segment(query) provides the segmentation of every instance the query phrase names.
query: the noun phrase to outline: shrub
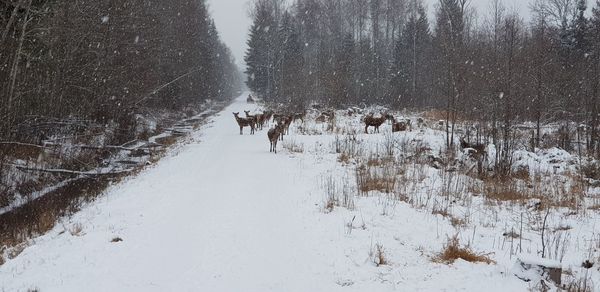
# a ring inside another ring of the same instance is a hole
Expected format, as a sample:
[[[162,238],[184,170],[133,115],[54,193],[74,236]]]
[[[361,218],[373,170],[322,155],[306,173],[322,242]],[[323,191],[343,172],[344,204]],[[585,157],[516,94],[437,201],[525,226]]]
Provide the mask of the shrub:
[[[441,253],[439,253],[435,259],[437,261],[449,264],[454,263],[455,260],[460,259],[470,262],[476,263],[479,262],[490,264],[495,262],[489,258],[486,254],[478,254],[472,251],[468,246],[464,247],[460,246],[459,240],[457,235],[449,238],[447,243]]]

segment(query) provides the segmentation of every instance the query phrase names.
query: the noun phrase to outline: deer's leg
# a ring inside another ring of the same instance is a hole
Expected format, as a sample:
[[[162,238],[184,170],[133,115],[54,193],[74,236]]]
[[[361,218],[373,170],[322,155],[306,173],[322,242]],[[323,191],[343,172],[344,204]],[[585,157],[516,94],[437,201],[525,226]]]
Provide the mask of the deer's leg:
[[[240,126],[240,135],[243,135],[243,126]]]
[[[365,126],[365,134],[368,134],[368,126],[369,125]]]

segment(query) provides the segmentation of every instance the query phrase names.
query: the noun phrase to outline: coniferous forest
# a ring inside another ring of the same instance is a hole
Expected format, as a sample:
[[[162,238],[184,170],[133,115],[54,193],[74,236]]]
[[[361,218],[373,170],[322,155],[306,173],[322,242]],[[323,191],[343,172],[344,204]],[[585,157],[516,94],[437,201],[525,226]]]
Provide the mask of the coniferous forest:
[[[253,7],[253,24],[250,30],[246,60],[249,87],[267,100],[291,101],[301,108],[307,101],[320,100],[334,107],[376,103],[400,108],[444,108],[449,122],[455,121],[458,115],[494,125],[493,131],[507,135],[516,121],[534,121],[538,126],[534,144],[539,144],[540,125],[565,120],[585,123],[590,127],[587,141],[589,149],[600,149],[597,137],[599,123],[598,112],[600,104],[600,2],[588,3],[584,0],[536,0],[527,12],[517,12],[505,7],[500,0],[491,1],[487,12],[479,15],[468,0],[440,0],[433,6],[435,18],[431,20],[422,0],[297,0],[287,4],[281,0],[256,0]],[[521,13],[530,15],[527,22]]]
[[[208,13],[205,1],[86,1],[9,0],[0,2],[0,140],[38,143],[65,126],[88,126],[95,123],[106,124],[115,123],[120,130],[135,127],[134,115],[157,109],[179,110],[207,99],[222,99],[230,96],[239,88],[239,76],[228,48],[221,42],[213,21]],[[134,130],[124,130],[114,143],[133,139]]]

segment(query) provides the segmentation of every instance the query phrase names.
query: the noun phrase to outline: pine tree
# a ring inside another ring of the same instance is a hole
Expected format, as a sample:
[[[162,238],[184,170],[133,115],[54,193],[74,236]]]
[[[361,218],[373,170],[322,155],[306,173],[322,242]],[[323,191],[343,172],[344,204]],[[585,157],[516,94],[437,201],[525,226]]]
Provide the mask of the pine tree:
[[[253,23],[250,29],[250,33],[248,41],[248,50],[245,57],[247,65],[246,73],[247,77],[247,86],[253,91],[263,98],[271,99],[274,92],[274,87],[275,51],[273,45],[277,43],[274,37],[277,30],[277,26],[269,3],[263,2],[258,2],[255,10]]]
[[[304,87],[303,75],[298,73],[301,72],[303,67],[303,47],[300,41],[300,36],[294,19],[289,12],[286,11],[283,16],[278,34],[278,38],[281,44],[278,58],[278,68],[276,71],[280,77],[277,80],[278,96],[292,102],[294,104],[300,106],[304,104],[302,92]]]
[[[399,104],[405,104],[407,103],[424,105],[423,100],[425,93],[424,85],[425,81],[426,56],[429,52],[431,37],[426,12],[421,2],[415,4],[403,31],[397,42],[395,49],[390,84],[393,101]]]

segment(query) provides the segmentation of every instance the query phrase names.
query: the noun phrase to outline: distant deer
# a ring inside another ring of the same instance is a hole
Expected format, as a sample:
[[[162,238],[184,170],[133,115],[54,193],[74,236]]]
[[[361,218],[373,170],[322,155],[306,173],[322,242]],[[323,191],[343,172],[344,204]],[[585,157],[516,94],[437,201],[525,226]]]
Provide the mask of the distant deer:
[[[301,120],[302,124],[304,122],[304,118],[306,114],[306,112],[302,112],[298,113],[294,113],[293,116],[293,121]]]
[[[386,119],[386,120],[391,122],[392,124],[396,122],[396,121],[394,116],[390,114],[386,114],[384,115]]]
[[[248,95],[247,102],[248,103],[254,103],[255,101],[253,97],[251,96],[253,95]]]
[[[486,145],[477,143],[470,143],[466,142],[464,137],[460,137],[460,145],[463,150],[468,149],[469,153],[470,156],[477,160],[478,173],[481,174],[483,171],[483,161],[487,159]]]
[[[234,112],[233,114],[240,128],[240,135],[243,135],[243,128],[249,126],[251,129],[251,134],[254,134],[255,130],[255,124],[251,120],[239,117],[239,112]]]
[[[291,124],[294,120],[294,115],[287,115],[284,119],[284,130],[285,134],[289,134],[289,128]]]
[[[379,127],[388,119],[385,114],[378,118],[375,118],[373,113],[368,114],[364,119],[365,127],[365,133],[368,134],[368,127],[372,126],[376,129],[373,131],[379,133]]]
[[[321,114],[316,118],[316,122],[322,123],[329,122],[333,122],[335,118],[335,112],[332,110],[328,110],[321,112]]]
[[[486,146],[484,144],[476,143],[469,143],[465,141],[465,137],[461,137],[460,140],[460,145],[462,149],[474,149],[476,152],[481,153],[485,153]]]
[[[266,110],[268,111],[264,111],[263,116],[264,114],[264,119],[265,123],[269,122],[272,118],[274,113],[272,110]]]
[[[256,124],[257,129],[262,130],[266,120],[265,119],[265,113],[253,115],[249,115],[247,110],[246,115],[249,119],[250,118],[254,117]]]
[[[411,127],[411,123],[410,119],[397,121],[394,118],[392,125],[392,132],[401,132],[409,130]]]
[[[276,149],[279,138],[282,134],[283,129],[283,125],[282,124],[278,124],[273,128],[269,129],[267,135],[270,142],[270,152],[274,152],[276,155],[277,151]]]

